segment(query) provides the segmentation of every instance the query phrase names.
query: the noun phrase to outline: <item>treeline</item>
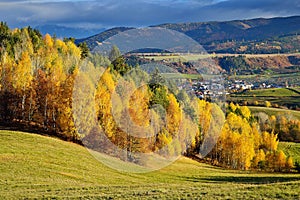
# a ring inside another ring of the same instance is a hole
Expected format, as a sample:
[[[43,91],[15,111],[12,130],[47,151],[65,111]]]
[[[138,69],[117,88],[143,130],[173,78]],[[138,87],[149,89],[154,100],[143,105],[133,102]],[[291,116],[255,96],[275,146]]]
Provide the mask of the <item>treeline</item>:
[[[72,40],[60,40],[49,35],[42,36],[38,31],[28,28],[10,30],[5,23],[0,23],[1,46],[0,61],[0,123],[7,126],[31,129],[41,133],[45,132],[70,141],[81,141],[88,147],[101,152],[109,153],[122,159],[137,163],[145,162],[137,153],[146,153],[157,152],[163,156],[170,156],[182,154],[193,155],[210,151],[208,155],[210,161],[216,164],[236,169],[248,169],[255,168],[282,171],[290,171],[293,167],[292,157],[286,157],[283,152],[277,150],[278,141],[276,133],[260,132],[259,125],[251,114],[248,108],[230,104],[225,116],[218,103],[211,103],[195,98],[190,98],[188,94],[182,90],[178,90],[175,83],[169,82],[160,75],[157,69],[148,75],[137,67],[130,67],[114,46],[107,59],[99,54],[91,55],[86,51],[85,45],[77,47]],[[112,145],[126,151],[121,152],[112,147]]]
[[[287,115],[280,115],[274,116],[276,115],[270,115],[270,116],[264,113],[258,113],[257,116],[256,116],[259,122],[262,131],[265,131],[277,133],[280,141],[295,142],[299,143],[300,141],[300,121],[294,117]]]
[[[237,169],[256,169],[272,171],[291,171],[294,167],[294,163],[292,157],[287,157],[282,150],[277,150],[278,142],[279,142],[277,136],[274,132],[261,131],[258,123],[255,118],[251,113],[248,107],[236,105],[231,102],[228,106],[226,116],[226,121],[222,127],[220,136],[215,146],[208,156],[206,160],[216,165]]]
[[[72,93],[74,80],[78,72],[78,68],[81,61],[81,50],[70,40],[63,41],[53,38],[49,35],[42,36],[38,31],[31,28],[26,28],[10,30],[5,23],[0,23],[0,39],[1,43],[0,50],[0,97],[1,101],[0,110],[0,122],[6,126],[19,127],[58,136],[67,140],[78,141],[78,137],[73,123],[72,112]]]

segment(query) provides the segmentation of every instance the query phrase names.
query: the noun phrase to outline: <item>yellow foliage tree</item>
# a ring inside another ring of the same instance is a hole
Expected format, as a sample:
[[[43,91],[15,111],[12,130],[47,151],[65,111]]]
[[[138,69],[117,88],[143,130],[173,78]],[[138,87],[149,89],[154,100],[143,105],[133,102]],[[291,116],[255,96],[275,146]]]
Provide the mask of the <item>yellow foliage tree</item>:
[[[264,132],[263,131],[261,141],[261,145],[264,147],[266,151],[275,152],[277,150],[278,144],[277,135],[272,133]]]
[[[248,120],[249,120],[251,116],[251,112],[249,108],[246,106],[241,106],[240,109],[243,116]]]
[[[267,108],[272,106],[271,102],[267,101],[265,101],[265,105]]]
[[[278,169],[276,170],[281,171],[285,168],[286,164],[286,156],[282,150],[280,150],[277,155],[276,158],[275,165],[275,169]]]
[[[48,34],[47,33],[44,37],[44,40],[46,47],[51,48],[53,47],[54,43],[52,37]]]
[[[135,90],[135,91],[131,96],[129,102],[129,110],[130,116],[134,123],[138,125],[139,126],[148,127],[150,122],[149,119],[150,119],[148,110],[149,106],[150,95],[147,86],[143,86]]]
[[[287,159],[286,163],[286,167],[285,165],[287,171],[289,171],[294,168],[294,163],[292,157],[289,156]]]
[[[265,161],[266,157],[264,152],[261,148],[256,155],[253,160],[253,167],[262,167],[264,166],[259,166],[260,163]]]
[[[171,135],[176,135],[178,132],[181,121],[182,115],[181,110],[179,104],[176,99],[174,95],[173,94],[169,94],[168,97],[169,104],[167,110],[167,129]]]

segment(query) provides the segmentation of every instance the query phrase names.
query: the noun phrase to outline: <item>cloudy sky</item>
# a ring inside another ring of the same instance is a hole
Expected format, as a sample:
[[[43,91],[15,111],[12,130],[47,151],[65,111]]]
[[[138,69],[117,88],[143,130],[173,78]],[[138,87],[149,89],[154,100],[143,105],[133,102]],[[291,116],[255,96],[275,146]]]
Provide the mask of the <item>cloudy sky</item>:
[[[250,18],[283,16],[300,15],[300,0],[103,0],[99,1],[93,0],[2,0],[0,3],[0,21],[6,21],[10,27],[20,27],[29,25],[34,27],[38,25],[51,24],[61,25],[73,27],[96,28],[109,28],[115,26],[131,26],[140,27],[170,22],[187,22],[210,21],[216,20],[220,21],[236,19],[245,19]]]

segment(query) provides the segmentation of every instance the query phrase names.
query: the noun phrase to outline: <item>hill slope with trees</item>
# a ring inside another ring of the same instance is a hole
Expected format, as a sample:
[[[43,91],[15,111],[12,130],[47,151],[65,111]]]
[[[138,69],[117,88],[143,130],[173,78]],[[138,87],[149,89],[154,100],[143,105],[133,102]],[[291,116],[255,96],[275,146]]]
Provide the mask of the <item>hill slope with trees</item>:
[[[144,72],[135,67],[126,64],[125,59],[117,53],[111,54],[110,60],[97,54],[86,57],[83,50],[75,45],[71,40],[62,41],[49,35],[41,36],[38,31],[28,28],[9,30],[5,23],[1,23],[0,30],[3,44],[1,48],[0,61],[0,124],[9,127],[49,134],[67,140],[82,142],[91,149],[111,155],[123,160],[129,160],[136,164],[144,164],[140,156],[131,154],[133,152],[145,153],[158,152],[160,156],[174,156],[182,154],[191,155],[199,155],[202,148],[214,147],[208,156],[212,162],[218,165],[235,169],[261,169],[273,171],[288,171],[293,170],[293,160],[277,149],[278,142],[276,133],[265,131],[261,133],[258,124],[247,107],[230,104],[226,116],[217,102],[209,102],[195,98],[189,98],[186,92],[175,87],[170,82],[169,87],[161,83],[166,82],[157,70],[150,74]],[[106,141],[107,139],[121,149],[127,149],[127,154],[112,150]],[[142,134],[145,129],[147,136],[137,137],[131,133]],[[156,109],[149,109],[156,105],[161,105]],[[295,131],[300,128],[297,121]],[[103,73],[101,77],[94,76],[99,73]],[[127,72],[132,74],[124,77]],[[113,48],[116,53],[118,48]]]
[[[287,17],[266,19],[262,18],[245,20],[239,20],[219,22],[201,22],[179,23],[155,25],[151,27],[157,27],[166,28],[184,33],[203,45],[208,52],[225,53],[275,53],[298,52],[300,49],[300,35],[299,37],[300,29],[300,16],[296,16],[292,17]],[[122,27],[120,28],[116,28],[105,31],[97,35],[84,39],[77,40],[80,42],[86,41],[91,49],[97,45],[97,42],[102,42],[106,39],[108,35],[111,36],[125,30],[129,29]]]

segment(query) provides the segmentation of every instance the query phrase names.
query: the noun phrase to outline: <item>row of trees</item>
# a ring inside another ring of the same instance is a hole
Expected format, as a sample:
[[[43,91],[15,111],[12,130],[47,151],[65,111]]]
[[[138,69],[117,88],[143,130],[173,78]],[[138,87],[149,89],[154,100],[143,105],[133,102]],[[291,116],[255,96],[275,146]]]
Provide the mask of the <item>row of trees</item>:
[[[60,40],[49,35],[42,36],[38,31],[28,28],[9,30],[6,24],[0,23],[1,48],[0,59],[0,123],[10,126],[17,126],[58,136],[66,140],[81,141],[88,147],[101,152],[109,153],[122,159],[138,163],[143,162],[137,154],[155,152],[163,156],[175,156],[183,153],[208,155],[211,160],[217,164],[237,169],[259,168],[263,169],[288,170],[292,168],[293,162],[291,158],[285,156],[283,152],[277,150],[278,141],[276,134],[265,131],[260,132],[258,125],[248,108],[230,104],[225,117],[219,105],[194,98],[190,98],[186,92],[177,89],[175,84],[166,80],[160,75],[158,70],[153,71],[150,75],[135,67],[129,66],[114,47],[108,59],[98,54],[90,55],[86,50],[85,44],[77,47],[72,40]]]
[[[280,141],[296,142],[300,143],[300,122],[297,118],[292,115],[288,114],[288,113],[284,115],[285,114],[274,116],[276,115],[270,115],[270,116],[264,113],[257,113],[257,118],[260,124],[262,131],[266,131],[278,133],[278,137]]]

